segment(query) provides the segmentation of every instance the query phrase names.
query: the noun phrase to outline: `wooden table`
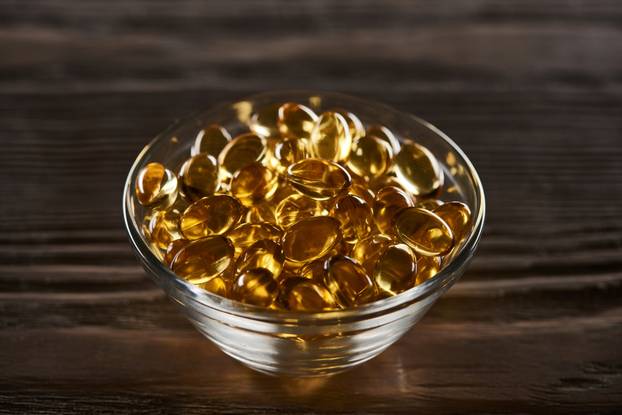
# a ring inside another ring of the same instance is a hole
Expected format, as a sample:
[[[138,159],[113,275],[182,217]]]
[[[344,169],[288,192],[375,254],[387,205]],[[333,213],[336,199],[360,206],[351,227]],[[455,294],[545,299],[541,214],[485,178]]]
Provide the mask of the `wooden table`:
[[[466,412],[615,413],[622,409],[622,5],[618,0],[425,1],[391,0],[380,3],[353,1],[156,1],[0,1],[0,413],[225,413],[353,412],[462,413]],[[121,222],[121,190],[127,171],[141,146],[178,116],[257,91],[302,88],[344,92],[383,101],[440,125],[468,153],[482,176],[489,202],[488,220],[478,255],[466,275],[407,336],[375,360],[340,376],[306,381],[266,377],[240,366],[202,338],[143,273],[133,256]]]

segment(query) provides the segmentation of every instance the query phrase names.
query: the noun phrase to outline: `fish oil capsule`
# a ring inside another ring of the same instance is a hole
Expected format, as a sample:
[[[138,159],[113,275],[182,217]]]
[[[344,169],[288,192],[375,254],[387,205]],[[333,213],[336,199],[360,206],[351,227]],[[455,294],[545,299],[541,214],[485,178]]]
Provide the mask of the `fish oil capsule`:
[[[156,206],[164,207],[168,206],[174,202],[177,195],[178,181],[174,174],[160,163],[152,162],[143,167],[138,173],[135,185],[135,194],[140,204],[144,206]]]
[[[291,185],[285,177],[279,180],[278,188],[273,197],[271,198],[270,203],[275,207],[283,200],[289,196],[293,194],[299,194]]]
[[[350,169],[346,168],[351,178],[351,184],[348,189],[348,193],[359,197],[363,199],[369,206],[373,205],[375,198],[375,194],[369,187],[369,186],[363,178],[355,173],[353,173]]]
[[[202,129],[197,135],[191,149],[191,155],[195,156],[201,153],[207,154],[217,158],[222,150],[231,140],[231,136],[225,128],[216,124],[212,124],[207,127]]]
[[[453,245],[453,235],[451,230],[447,224],[437,215],[424,209],[412,207],[404,209],[397,214],[394,219],[394,228],[399,239],[408,245],[418,254],[426,256],[444,255],[450,251]]]
[[[374,180],[380,177],[388,171],[391,166],[393,156],[393,152],[389,143],[373,136],[364,136],[354,143],[347,165],[353,172],[368,181]]]
[[[392,149],[394,154],[396,154],[400,151],[401,145],[399,141],[395,135],[387,127],[380,125],[370,125],[367,130],[366,135],[375,137],[386,142],[390,145]]]
[[[278,178],[277,174],[258,162],[255,162],[239,169],[233,176],[230,188],[231,194],[234,196],[247,207],[271,198],[277,190],[278,186],[277,180]]]
[[[393,234],[392,221],[397,212],[403,209],[414,205],[412,198],[407,193],[396,187],[392,186],[388,186],[381,189],[377,192],[375,201],[373,205],[373,210],[376,223],[381,232],[389,234]]]
[[[348,190],[348,193],[358,197],[364,200],[369,206],[373,206],[375,199],[375,195],[373,191],[366,187],[355,183],[354,182]]]
[[[316,282],[323,283],[327,272],[325,260],[319,259],[306,263],[299,271],[300,277],[312,280]]]
[[[278,110],[278,119],[277,123],[280,133],[286,137],[292,137],[307,140],[310,138],[311,132],[314,127],[318,117],[311,109],[303,105],[292,103],[284,103]]]
[[[183,213],[180,220],[180,226],[182,234],[189,240],[196,240],[211,235],[225,233],[237,223],[242,216],[243,208],[239,202],[231,196],[219,194],[207,197],[199,200],[190,205]]]
[[[442,262],[440,257],[436,256],[420,256],[417,260],[417,264],[416,285],[420,284],[430,279],[436,275],[440,270]]]
[[[349,173],[342,167],[338,164],[327,160],[319,159],[306,159],[291,165],[287,170],[287,177],[293,188],[302,194],[317,200],[327,200],[346,192],[351,183],[351,179]]]
[[[304,140],[292,137],[288,137],[278,140],[274,145],[274,161],[273,166],[279,173],[284,174],[289,166],[308,157],[308,152]]]
[[[302,219],[310,217],[319,216],[323,213],[323,208],[321,203],[316,200],[310,198],[299,194],[292,194],[281,201],[277,206],[275,210],[275,217],[279,226],[281,226],[285,230]]]
[[[141,230],[146,240],[151,240],[151,236],[149,228],[150,222],[154,211],[149,210],[151,211],[146,211],[141,224]]]
[[[219,235],[215,235],[191,242],[180,250],[175,256],[171,264],[171,268],[175,273],[189,282],[195,284],[201,284],[222,273],[229,267],[233,260],[234,250],[230,240],[223,236]]]
[[[386,249],[388,247],[393,244],[393,240],[386,235],[376,234],[357,241],[352,250],[351,257],[363,266],[369,275],[373,275],[374,269],[381,255]]]
[[[189,199],[195,201],[203,197],[211,195],[217,190],[219,183],[219,168],[216,160],[213,156],[206,153],[200,153],[187,160],[180,169],[179,177],[180,183],[180,189],[183,195]]]
[[[214,294],[224,297],[228,297],[230,289],[230,283],[227,279],[220,275],[211,278],[207,281],[198,285],[201,288]]]
[[[377,192],[385,187],[395,187],[401,190],[408,195],[414,202],[417,200],[414,195],[412,195],[400,181],[395,177],[393,172],[389,171],[384,175],[377,179],[372,181],[368,184],[371,189]]]
[[[437,199],[431,198],[426,198],[428,199],[418,200],[415,206],[421,208],[428,210],[433,211],[437,208],[443,204],[443,202]]]
[[[243,223],[227,233],[227,237],[231,240],[235,248],[235,255],[238,256],[245,250],[256,242],[263,239],[267,239],[277,243],[280,242],[283,232],[276,227],[268,223]]]
[[[310,145],[311,151],[314,157],[330,160],[337,162],[346,160],[350,154],[352,144],[352,140],[346,120],[340,114],[333,112],[324,112],[318,119],[311,133],[310,140]]]
[[[166,264],[170,266],[174,258],[181,249],[188,245],[191,241],[181,238],[183,239],[176,239],[171,241],[168,245],[165,252],[164,257]]]
[[[317,259],[326,255],[337,246],[341,239],[341,234],[339,228],[339,222],[334,218],[323,216],[305,218],[292,225],[284,234],[281,240],[283,251],[287,259],[295,263],[303,263]]]
[[[294,277],[287,280],[283,288],[283,302],[286,308],[292,311],[298,311],[315,312],[336,309],[338,307],[332,294],[323,285],[305,278],[298,277]]]
[[[369,277],[362,266],[352,259],[345,256],[334,256],[327,261],[327,267],[328,271],[326,275],[325,284],[334,297],[337,303],[344,308],[359,305],[370,302],[376,299],[378,292],[373,280]]]
[[[266,139],[252,133],[246,133],[238,136],[228,143],[221,152],[218,158],[218,162],[221,167],[221,173],[224,178],[230,178],[240,169],[248,165],[258,162],[262,163],[266,155]]]
[[[338,199],[331,211],[331,215],[340,221],[342,233],[344,240],[349,243],[353,243],[370,235],[371,233],[376,231],[376,228],[373,217],[373,213],[371,209],[364,200],[356,196],[348,194]]]
[[[151,241],[160,249],[165,250],[171,241],[182,238],[179,226],[181,215],[188,205],[180,196],[177,201],[166,210],[154,210],[148,226]]]
[[[365,129],[360,119],[354,114],[344,109],[335,109],[333,111],[343,116],[347,123],[351,138],[355,141],[359,139],[365,135]]]
[[[373,277],[379,289],[393,296],[414,286],[416,282],[416,277],[417,265],[415,255],[411,249],[405,244],[395,244],[387,247],[381,254],[373,272]]]
[[[238,260],[236,265],[238,273],[241,273],[248,269],[259,268],[264,268],[270,271],[274,277],[278,277],[281,273],[285,259],[280,245],[268,239],[263,239],[254,243],[244,251]]]
[[[248,208],[245,218],[245,222],[250,223],[261,223],[266,222],[272,225],[277,225],[274,209],[272,203],[268,201],[256,204]]]
[[[278,120],[278,113],[280,104],[270,104],[262,107],[254,113],[252,115],[249,121],[249,129],[256,134],[263,137],[275,137],[279,135]]]
[[[471,217],[471,212],[469,207],[464,203],[456,201],[451,201],[437,207],[433,210],[434,213],[444,220],[452,231],[455,241],[458,242],[465,238],[468,234]]]
[[[147,211],[140,226],[141,226],[141,230],[145,240],[148,244],[151,251],[159,260],[163,260],[163,255],[161,250],[156,243],[152,240],[152,236],[149,228],[152,217],[154,211]]]
[[[417,196],[423,196],[431,194],[439,190],[443,183],[443,172],[441,167],[434,155],[426,148],[414,142],[408,142],[403,144],[399,153],[395,156],[394,163],[395,172],[398,179],[406,188],[408,191]]]
[[[279,293],[279,285],[273,274],[269,270],[262,268],[247,269],[237,277],[233,285],[232,294],[233,298],[242,302],[253,305],[267,307],[271,305],[277,300]]]

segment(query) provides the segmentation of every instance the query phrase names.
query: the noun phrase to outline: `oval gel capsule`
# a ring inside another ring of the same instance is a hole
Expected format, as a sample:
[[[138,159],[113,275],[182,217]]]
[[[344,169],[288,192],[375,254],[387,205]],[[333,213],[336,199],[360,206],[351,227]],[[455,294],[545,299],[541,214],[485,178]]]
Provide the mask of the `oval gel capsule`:
[[[341,233],[339,229],[339,222],[335,219],[330,217],[320,216],[303,219],[291,226],[285,233],[282,238],[281,243],[285,255],[288,260],[297,263],[305,263],[322,257],[328,254],[341,241]]]
[[[181,249],[179,251],[171,263],[171,267],[174,272],[189,282],[195,284],[201,284],[222,273],[229,267],[233,260],[234,249],[230,241],[225,236],[215,235],[192,242]]]
[[[352,144],[352,140],[346,120],[340,114],[333,112],[324,112],[318,119],[311,133],[310,140],[310,145],[312,153],[315,157],[337,162],[347,160],[350,154]]]
[[[394,228],[399,239],[411,247],[418,254],[426,256],[444,255],[450,251],[453,245],[453,235],[451,230],[447,224],[437,215],[424,209],[412,207],[403,210],[398,213],[394,219]]]
[[[220,194],[207,197],[199,200],[190,205],[183,213],[180,220],[180,225],[181,231],[185,237],[190,240],[196,240],[210,235],[219,234],[223,234],[233,227],[241,218],[243,211],[241,204],[234,198],[230,196]]]
[[[351,183],[351,179],[349,173],[342,167],[338,164],[327,160],[319,159],[306,159],[289,166],[287,173],[287,177],[293,188],[302,194],[317,200],[328,200],[346,192]]]
[[[434,155],[426,148],[414,142],[407,142],[402,145],[401,150],[397,154],[394,161],[395,171],[397,178],[406,188],[410,192],[417,196],[421,195],[423,196],[431,194],[439,190],[443,183],[443,172],[441,167]]]

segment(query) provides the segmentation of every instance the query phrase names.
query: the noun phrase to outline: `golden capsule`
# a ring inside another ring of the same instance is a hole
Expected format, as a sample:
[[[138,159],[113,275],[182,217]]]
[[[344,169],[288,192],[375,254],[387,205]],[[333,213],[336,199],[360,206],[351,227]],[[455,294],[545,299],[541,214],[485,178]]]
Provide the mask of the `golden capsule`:
[[[403,184],[395,177],[390,170],[388,173],[375,180],[371,181],[368,185],[373,191],[377,192],[385,187],[395,187],[399,189],[408,195],[412,199],[413,203],[417,201],[417,198],[409,192]]]
[[[142,221],[141,225],[140,225],[142,233],[146,240],[151,240],[151,236],[149,228],[151,219],[154,212],[155,211],[149,210],[147,211],[146,211]]]
[[[180,250],[174,258],[171,264],[171,268],[175,273],[189,282],[195,284],[201,284],[222,273],[229,267],[233,260],[234,249],[229,239],[220,235],[215,235],[191,242]]]
[[[394,228],[399,239],[411,247],[418,254],[426,256],[444,255],[450,251],[453,245],[453,235],[451,230],[447,224],[437,215],[424,209],[413,207],[401,210],[394,218]]]
[[[232,177],[237,171],[246,166],[258,162],[263,162],[266,155],[266,139],[252,133],[246,133],[236,137],[226,145],[219,155],[218,160],[224,178]]]
[[[264,268],[270,271],[274,277],[278,277],[281,273],[285,259],[280,245],[268,239],[263,239],[254,243],[244,251],[238,260],[236,266],[238,273],[241,273],[248,269],[259,268]]]
[[[318,259],[307,263],[301,268],[300,268],[298,273],[300,277],[312,280],[323,284],[324,282],[327,271],[326,266],[326,261],[322,259]]]
[[[143,234],[144,238],[149,246],[149,247],[152,252],[159,260],[163,261],[163,254],[161,250],[158,246],[157,243],[152,240],[152,236],[149,228],[152,216],[155,211],[147,211],[140,226]]]
[[[243,208],[239,202],[231,196],[219,194],[207,197],[199,200],[190,205],[183,213],[180,220],[180,226],[182,234],[189,240],[194,240],[216,234],[223,234],[233,227],[240,219],[243,213]]]
[[[414,142],[408,142],[403,144],[401,150],[396,155],[394,161],[394,167],[397,178],[406,188],[409,192],[417,196],[423,196],[431,194],[439,190],[443,183],[443,170],[434,155],[426,148]]]
[[[283,302],[286,308],[292,311],[315,312],[330,310],[338,308],[335,300],[333,296],[323,285],[305,278],[295,277],[288,279],[284,285]]]
[[[191,149],[191,155],[195,156],[201,153],[207,154],[217,158],[222,150],[231,140],[231,136],[225,128],[216,124],[212,124],[207,127],[202,129],[197,135]]]
[[[348,189],[348,193],[359,197],[363,199],[369,206],[373,205],[375,198],[375,193],[369,187],[369,186],[364,179],[351,171],[350,169],[346,168],[351,178],[351,184]]]
[[[248,207],[271,198],[277,190],[278,186],[277,180],[278,178],[277,174],[258,162],[255,162],[239,169],[233,176],[230,187],[231,194],[237,198],[241,203]]]
[[[154,210],[151,217],[148,227],[151,241],[153,243],[160,249],[165,250],[172,241],[181,238],[180,225],[179,227],[181,215],[188,205],[182,198],[178,198],[178,200],[166,210]]]
[[[287,177],[293,188],[302,194],[317,200],[328,200],[346,192],[351,182],[350,174],[342,167],[338,164],[327,160],[319,159],[306,159],[291,165],[287,170]]]
[[[278,183],[278,188],[273,197],[271,198],[270,203],[275,207],[283,200],[293,194],[299,194],[291,185],[286,179],[281,179]]]
[[[372,233],[376,231],[372,210],[364,200],[356,196],[348,194],[338,199],[331,211],[331,216],[335,217],[341,224],[342,235],[345,241],[349,243],[353,243],[368,236]]]
[[[437,199],[431,198],[427,198],[422,200],[418,200],[414,207],[417,207],[422,208],[428,210],[433,211],[437,208],[443,204],[443,202]]]
[[[381,255],[386,249],[388,247],[393,244],[393,240],[386,235],[376,234],[357,241],[352,250],[351,257],[364,267],[366,271],[369,275],[373,275],[374,269]]]
[[[273,274],[269,270],[262,268],[254,268],[245,271],[237,277],[233,285],[232,294],[233,298],[242,302],[253,305],[267,307],[271,305],[277,300],[279,293],[279,285]]]
[[[279,135],[278,120],[278,113],[280,104],[271,104],[260,108],[259,110],[253,113],[249,121],[249,129],[256,134],[263,137],[274,137]]]
[[[279,173],[284,174],[289,166],[308,157],[308,152],[304,140],[292,137],[287,137],[280,140],[276,140],[274,144],[273,156],[274,162],[272,167],[276,169]]]
[[[182,239],[176,239],[171,241],[168,245],[165,252],[164,257],[166,264],[170,266],[174,258],[180,250],[189,244],[190,242],[189,240],[181,238]]]
[[[440,257],[436,256],[419,256],[417,260],[417,266],[416,285],[420,284],[430,279],[436,275],[440,270],[442,262]]]
[[[471,219],[471,212],[469,207],[464,203],[456,201],[452,201],[443,204],[435,208],[433,212],[446,222],[452,231],[455,241],[459,242],[469,235],[469,227]]]
[[[272,225],[277,225],[277,221],[275,215],[274,207],[272,202],[268,201],[256,204],[248,208],[245,218],[245,222],[250,223],[261,223],[266,222]]]
[[[380,256],[373,272],[373,278],[380,290],[390,294],[395,295],[414,286],[416,282],[416,278],[417,264],[415,255],[411,249],[405,244],[394,244],[387,247]]]
[[[365,136],[354,142],[347,165],[352,171],[363,178],[367,181],[375,180],[385,174],[391,166],[393,155],[392,147],[387,142],[372,136]]]
[[[278,110],[278,119],[277,123],[280,133],[286,137],[292,137],[302,139],[309,139],[311,132],[314,127],[317,120],[317,115],[309,108],[303,105],[292,103],[284,103]]]
[[[412,199],[407,193],[396,187],[392,186],[388,186],[381,189],[377,192],[373,207],[374,216],[378,227],[383,233],[392,234],[393,232],[392,225],[394,216],[401,210],[408,207],[412,207],[414,203]]]
[[[201,288],[214,294],[224,297],[228,296],[231,288],[231,284],[229,280],[220,275],[211,278],[207,281],[198,285]]]
[[[387,127],[380,125],[370,125],[367,130],[366,135],[375,137],[386,142],[390,145],[392,149],[394,154],[396,154],[400,151],[401,145],[399,141],[395,135]]]
[[[284,234],[281,240],[281,244],[286,258],[295,263],[303,263],[317,259],[326,255],[337,246],[341,238],[341,234],[339,228],[339,222],[334,218],[323,216],[305,218],[292,225]]]
[[[175,201],[177,194],[178,182],[176,177],[171,171],[167,169],[160,163],[152,162],[143,167],[138,173],[135,185],[135,193],[139,203],[145,206],[154,206],[167,207]]]
[[[323,208],[320,202],[305,196],[298,194],[293,194],[282,200],[276,207],[274,214],[278,224],[280,226],[285,230],[302,219],[310,217],[319,216],[323,213]]]
[[[227,233],[227,237],[231,240],[235,248],[235,255],[238,256],[245,250],[256,242],[263,239],[267,239],[277,243],[280,242],[283,232],[274,226],[268,223],[244,223],[231,230]]]
[[[344,109],[335,109],[333,111],[343,116],[347,123],[350,134],[353,141],[357,140],[365,135],[365,129],[360,119],[354,114]]]
[[[204,153],[200,153],[187,160],[180,169],[179,177],[180,183],[180,189],[184,196],[193,201],[212,194],[217,190],[219,183],[219,169],[218,164],[214,156]]]
[[[310,140],[310,148],[314,157],[335,161],[335,162],[348,160],[352,145],[352,140],[346,120],[340,114],[332,112],[324,112],[318,119],[311,133]]]
[[[328,260],[327,265],[328,270],[325,280],[325,285],[333,295],[337,303],[343,307],[350,307],[370,302],[375,300],[378,294],[377,288],[373,281],[367,274],[362,266],[352,259],[345,256],[334,256]]]
[[[373,206],[375,200],[375,196],[374,192],[370,189],[366,187],[353,183],[349,189],[348,188],[348,193],[358,197],[364,200],[369,206]]]

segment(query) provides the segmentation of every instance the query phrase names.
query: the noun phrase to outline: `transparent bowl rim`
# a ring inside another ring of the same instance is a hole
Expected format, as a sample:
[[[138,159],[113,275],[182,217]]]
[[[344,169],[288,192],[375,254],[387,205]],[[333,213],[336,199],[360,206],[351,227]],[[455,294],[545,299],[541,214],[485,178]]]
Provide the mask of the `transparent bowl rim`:
[[[136,158],[130,169],[124,185],[122,205],[124,224],[130,241],[137,255],[152,271],[157,273],[168,287],[178,290],[183,296],[181,302],[187,301],[201,307],[207,307],[232,316],[265,322],[302,325],[320,325],[341,324],[347,321],[358,321],[385,314],[407,306],[438,291],[457,278],[456,274],[462,265],[472,257],[481,237],[486,213],[486,205],[483,187],[478,174],[470,160],[456,143],[438,128],[423,119],[381,103],[344,94],[332,92],[297,90],[284,90],[255,94],[238,100],[216,105],[209,110],[195,112],[174,122],[145,146]],[[432,278],[423,283],[396,295],[354,308],[316,312],[298,312],[268,309],[243,303],[216,295],[199,288],[177,276],[153,254],[133,217],[128,204],[139,167],[154,146],[162,140],[168,139],[173,131],[186,124],[196,120],[197,115],[220,111],[230,107],[237,102],[260,100],[270,96],[324,96],[351,101],[363,106],[372,106],[402,117],[407,117],[427,128],[436,134],[448,144],[467,168],[468,174],[474,184],[474,190],[477,209],[474,216],[475,221],[470,235],[458,253],[448,265]]]

